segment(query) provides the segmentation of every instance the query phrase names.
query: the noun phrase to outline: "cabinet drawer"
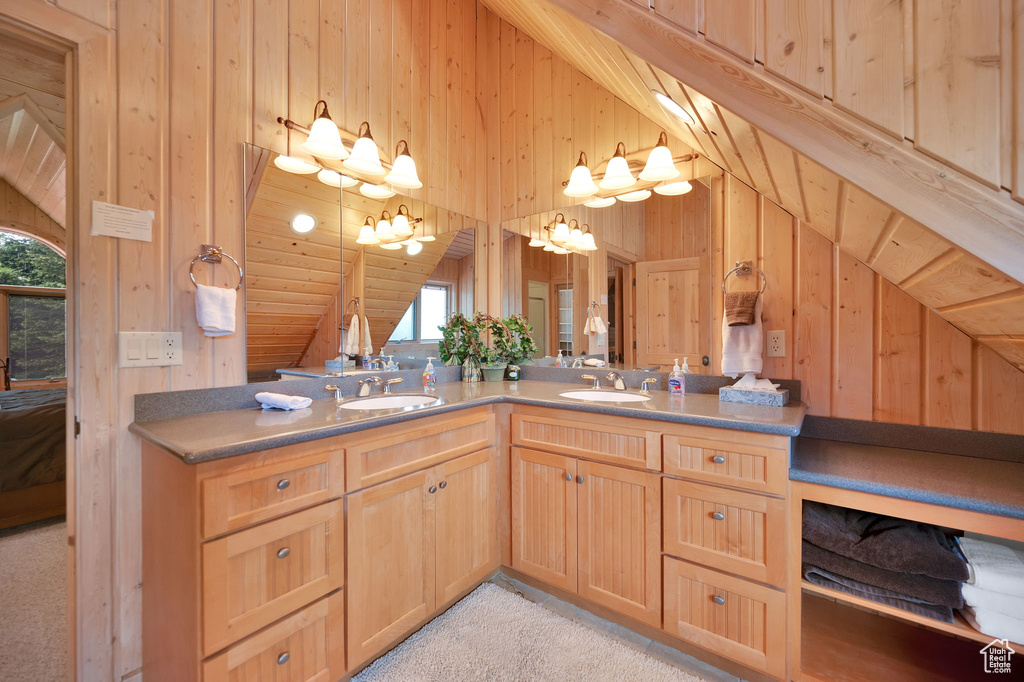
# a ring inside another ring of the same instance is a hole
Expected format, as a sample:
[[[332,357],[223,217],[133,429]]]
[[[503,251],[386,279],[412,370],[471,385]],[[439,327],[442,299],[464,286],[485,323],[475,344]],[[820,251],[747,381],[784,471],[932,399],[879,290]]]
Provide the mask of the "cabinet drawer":
[[[342,591],[338,591],[256,634],[203,664],[203,682],[315,682],[340,679],[345,674],[344,653],[344,599]]]
[[[340,499],[208,542],[202,548],[204,651],[208,656],[341,586],[344,572],[344,548],[342,524],[343,505]]]
[[[786,518],[786,504],[784,500],[711,486],[665,478],[663,492],[664,552],[764,582],[782,586],[785,580]]]
[[[660,432],[646,430],[635,420],[602,415],[544,409],[519,408],[511,417],[511,438],[513,444],[636,468],[661,470],[661,453]]]
[[[344,492],[343,449],[329,449],[298,457],[288,457],[284,454],[265,463],[254,464],[244,469],[210,476],[201,480],[202,535],[204,539],[219,535],[340,497]]]
[[[780,679],[785,675],[786,606],[784,593],[665,556],[664,561],[664,630],[670,634]]]
[[[756,444],[722,441],[666,434],[664,438],[664,469],[667,474],[776,494],[785,494],[788,478],[788,450],[771,448]],[[741,438],[744,434],[737,433],[736,437]]]
[[[373,435],[346,444],[347,488],[349,492],[365,488],[438,463],[493,446],[496,438],[494,415],[485,409],[466,412],[459,415],[424,419],[411,424],[400,424],[373,430]]]

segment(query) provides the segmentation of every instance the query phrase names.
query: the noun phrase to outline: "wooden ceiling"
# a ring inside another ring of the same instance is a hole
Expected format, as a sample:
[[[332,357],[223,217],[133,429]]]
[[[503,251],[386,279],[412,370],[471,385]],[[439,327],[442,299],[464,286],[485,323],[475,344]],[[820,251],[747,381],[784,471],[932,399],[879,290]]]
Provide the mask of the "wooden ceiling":
[[[749,123],[726,108],[645,61],[585,23],[545,1],[509,0],[482,0],[489,7],[599,83],[681,141],[804,222],[968,334],[987,345],[1018,367],[1024,369],[1024,287],[811,159]],[[666,93],[686,109],[694,121],[690,124],[666,112],[653,97],[654,90]],[[742,19],[716,13],[717,24],[714,35],[725,41],[729,22]],[[573,106],[571,93],[562,93],[561,106]],[[710,18],[711,4],[701,4]]]
[[[65,69],[63,56],[45,51],[11,34],[0,32],[0,177],[26,197],[63,228],[66,220],[65,136],[66,114],[65,87]]]

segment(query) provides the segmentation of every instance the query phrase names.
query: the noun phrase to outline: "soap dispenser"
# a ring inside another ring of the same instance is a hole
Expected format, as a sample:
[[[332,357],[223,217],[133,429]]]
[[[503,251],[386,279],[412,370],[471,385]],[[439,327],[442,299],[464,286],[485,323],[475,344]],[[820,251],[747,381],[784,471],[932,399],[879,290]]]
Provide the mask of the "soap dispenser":
[[[692,372],[689,368],[687,360],[689,358],[685,357],[684,356],[684,361],[682,367],[682,373],[685,374],[692,374]]]
[[[393,361],[394,355],[390,355],[386,357],[390,358],[385,366],[385,370],[390,371],[398,371],[398,365]]]
[[[428,363],[422,375],[423,388],[428,392],[432,392],[436,384],[436,371],[432,363],[433,357],[428,357]]]
[[[556,366],[564,369],[567,365],[565,358],[563,357],[562,350],[559,350],[556,359]]]
[[[676,358],[673,370],[669,375],[668,380],[669,393],[675,395],[680,395],[685,393],[685,378],[678,362],[678,358]]]

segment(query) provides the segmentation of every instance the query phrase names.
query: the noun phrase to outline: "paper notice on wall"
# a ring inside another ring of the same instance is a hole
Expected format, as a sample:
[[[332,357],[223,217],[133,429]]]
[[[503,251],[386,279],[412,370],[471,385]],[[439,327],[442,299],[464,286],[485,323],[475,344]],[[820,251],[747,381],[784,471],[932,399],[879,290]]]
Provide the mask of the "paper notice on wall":
[[[92,205],[92,221],[91,236],[106,236],[152,242],[152,225],[155,215],[152,210],[140,210],[93,200]]]

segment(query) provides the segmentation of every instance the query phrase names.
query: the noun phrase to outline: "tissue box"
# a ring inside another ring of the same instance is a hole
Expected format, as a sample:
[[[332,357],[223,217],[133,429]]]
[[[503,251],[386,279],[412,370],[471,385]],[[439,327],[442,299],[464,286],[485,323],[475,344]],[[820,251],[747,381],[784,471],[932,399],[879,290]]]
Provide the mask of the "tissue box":
[[[743,403],[780,407],[786,405],[789,400],[789,393],[788,389],[782,389],[775,392],[770,392],[740,389],[729,387],[721,387],[719,390],[719,397],[720,401]]]

